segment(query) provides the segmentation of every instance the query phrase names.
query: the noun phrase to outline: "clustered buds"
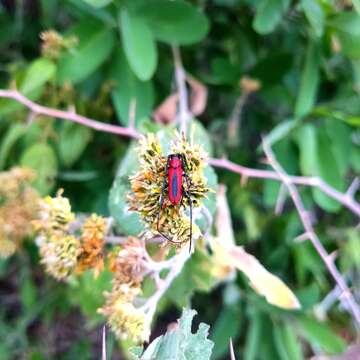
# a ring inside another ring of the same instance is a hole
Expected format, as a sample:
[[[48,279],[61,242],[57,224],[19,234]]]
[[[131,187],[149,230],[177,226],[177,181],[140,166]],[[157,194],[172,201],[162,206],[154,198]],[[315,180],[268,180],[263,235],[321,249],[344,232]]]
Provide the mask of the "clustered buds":
[[[80,237],[75,236],[70,230],[71,224],[75,221],[75,217],[71,210],[70,203],[68,199],[62,196],[62,191],[59,191],[56,197],[53,198],[49,196],[40,201],[39,218],[33,222],[34,227],[38,234],[37,241],[40,249],[41,261],[45,266],[47,272],[59,280],[65,279],[76,272],[82,272],[88,269],[93,269],[96,275],[102,270],[104,265],[103,258],[103,253],[105,230],[105,219],[96,215],[91,216],[85,220]]]
[[[130,178],[132,192],[129,194],[128,199],[132,210],[138,212],[151,233],[157,233],[157,219],[159,210],[159,201],[161,194],[166,167],[167,157],[163,152],[159,141],[153,134],[149,134],[147,138],[143,138],[140,142],[140,146],[138,150],[140,166],[139,170],[135,175]],[[201,146],[188,143],[183,139],[179,139],[171,145],[171,153],[183,154],[186,160],[187,168],[187,172],[190,179],[190,187],[188,190],[186,181],[184,185],[190,194],[193,206],[194,207],[200,206],[202,201],[210,190],[207,186],[207,181],[203,173],[207,159],[207,155]],[[168,192],[166,187],[164,195],[165,201],[160,216],[160,222],[161,232],[179,244],[184,244],[189,240],[190,226],[189,218],[185,214],[184,209],[189,207],[189,201],[187,197],[183,197],[183,208],[172,205],[168,199]],[[198,228],[193,223],[193,234],[199,234]]]
[[[111,292],[106,293],[106,304],[98,311],[107,317],[109,325],[117,337],[124,339],[131,339],[135,342],[147,342],[150,335],[150,322],[142,308],[134,306],[141,292],[141,284],[145,270],[144,264],[145,256],[145,251],[143,243],[138,238],[130,237],[127,242],[113,257],[111,263],[110,268],[114,273],[113,284]]]
[[[118,338],[125,339],[130,339],[136,342],[143,342],[148,341],[150,334],[150,323],[146,316],[145,312],[140,308],[134,306],[134,301],[141,292],[140,288],[132,287],[128,284],[125,283],[115,288],[111,292],[106,294],[107,299],[106,304],[98,311],[107,317],[109,326]]]
[[[70,49],[74,47],[78,44],[78,39],[74,36],[64,37],[60,34],[54,30],[48,30],[41,33],[40,37],[42,41],[42,54],[46,57],[55,60],[59,58],[63,50]]]
[[[75,219],[74,215],[71,211],[71,207],[68,199],[61,196],[62,191],[59,191],[54,199],[48,196],[40,202],[39,220],[34,221],[35,228],[40,235],[38,238],[38,244],[40,248],[41,262],[45,265],[46,271],[54,277],[59,280],[66,278],[73,272],[77,264],[77,259],[81,251],[80,242],[75,236],[69,234],[69,223]]]
[[[38,193],[30,186],[30,181],[34,179],[35,174],[32,170],[16,167],[9,171],[0,173],[0,257],[7,257],[13,254],[20,245],[23,239],[31,235],[32,231],[31,221],[35,219],[36,215],[36,210],[39,197]]]

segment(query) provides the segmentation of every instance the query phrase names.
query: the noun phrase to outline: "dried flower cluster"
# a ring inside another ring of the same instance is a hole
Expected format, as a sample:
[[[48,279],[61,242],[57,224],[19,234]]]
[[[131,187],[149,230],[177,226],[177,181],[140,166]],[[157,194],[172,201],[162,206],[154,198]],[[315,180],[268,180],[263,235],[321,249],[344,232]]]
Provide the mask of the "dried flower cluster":
[[[112,259],[110,268],[114,272],[113,285],[111,292],[106,293],[106,304],[98,311],[107,317],[109,325],[117,337],[124,339],[130,339],[136,342],[144,342],[148,340],[150,333],[150,322],[145,313],[141,308],[134,306],[141,292],[141,284],[145,270],[144,263],[145,250],[142,242],[136,238],[130,237],[127,242],[123,247]]]
[[[93,269],[96,277],[102,271],[104,267],[104,263],[103,248],[105,244],[105,236],[106,224],[105,219],[95,214],[93,214],[85,221],[82,229],[81,242],[81,248],[79,257],[78,262],[78,271],[82,272],[87,269]]]
[[[81,251],[80,242],[75,236],[69,234],[69,223],[75,219],[74,215],[71,211],[71,207],[68,199],[61,196],[61,190],[54,199],[49,196],[40,201],[40,206],[39,219],[34,222],[35,228],[40,235],[38,238],[38,244],[40,248],[41,261],[45,266],[47,272],[59,280],[66,278],[73,272],[77,264],[77,259]]]
[[[61,280],[66,278],[75,272],[82,272],[88,269],[93,269],[96,276],[104,267],[103,253],[105,230],[105,219],[96,215],[93,215],[86,219],[82,228],[81,237],[76,236],[70,232],[70,225],[75,220],[75,216],[71,211],[70,201],[62,195],[60,190],[54,198],[48,196],[40,201],[40,207],[38,219],[32,222],[38,235],[37,241],[40,248],[41,262],[46,266],[46,271],[57,279]]]
[[[131,206],[131,210],[138,212],[141,216],[148,229],[153,233],[157,233],[157,220],[159,209],[159,202],[166,168],[167,156],[163,154],[159,140],[153,134],[149,134],[147,138],[143,138],[138,149],[140,166],[139,172],[130,178],[132,193],[128,195],[128,200]],[[206,165],[207,155],[201,146],[190,144],[183,139],[178,139],[171,146],[171,153],[183,154],[186,159],[187,165],[187,172],[191,181],[190,189],[185,188],[189,191],[194,207],[200,206],[202,200],[210,190],[207,186],[207,181],[203,174],[203,171]],[[184,208],[172,205],[168,199],[168,192],[165,188],[165,199],[163,209],[161,209],[160,224],[161,232],[180,245],[185,243],[189,240],[190,222],[183,209],[188,207],[189,201],[185,196],[183,199]],[[193,235],[200,234],[199,228],[193,223]]]
[[[35,174],[32,170],[16,167],[9,171],[0,173],[0,257],[7,257],[13,254],[20,245],[23,239],[32,234],[32,228],[31,221],[36,218],[37,203],[39,199],[39,194],[30,186],[29,182],[35,178]]]
[[[40,37],[42,41],[42,52],[43,56],[55,60],[59,58],[63,50],[74,48],[78,43],[78,39],[74,36],[72,36],[65,38],[60,34],[54,30],[49,30],[41,33]]]

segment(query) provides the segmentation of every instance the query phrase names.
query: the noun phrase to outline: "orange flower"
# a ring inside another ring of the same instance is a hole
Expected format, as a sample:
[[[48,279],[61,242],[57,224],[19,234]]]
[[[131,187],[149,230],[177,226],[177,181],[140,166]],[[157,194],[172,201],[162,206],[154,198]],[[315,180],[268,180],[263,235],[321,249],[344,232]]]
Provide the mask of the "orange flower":
[[[103,249],[105,242],[104,238],[106,225],[105,219],[94,214],[86,220],[83,226],[83,232],[81,238],[81,253],[79,257],[78,270],[80,273],[88,269],[94,269],[95,278],[97,277],[104,267]]]

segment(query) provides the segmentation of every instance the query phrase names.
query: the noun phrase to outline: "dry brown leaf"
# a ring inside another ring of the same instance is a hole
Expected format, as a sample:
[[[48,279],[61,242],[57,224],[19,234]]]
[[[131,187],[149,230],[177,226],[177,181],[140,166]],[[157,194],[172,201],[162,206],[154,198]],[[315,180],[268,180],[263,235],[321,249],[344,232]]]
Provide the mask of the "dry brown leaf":
[[[153,117],[157,123],[165,124],[169,124],[175,122],[176,118],[177,109],[178,95],[179,94],[175,93],[169,96],[155,109],[153,113]]]
[[[286,309],[298,309],[301,307],[298,300],[294,294],[281,279],[272,274],[253,256],[247,253],[242,247],[236,246],[226,248],[216,241],[214,241],[213,248],[224,263],[230,264],[245,274],[248,278],[253,289],[261,295],[263,295],[270,304]]]
[[[197,116],[203,113],[206,107],[208,91],[206,86],[194,78],[188,75],[186,79],[188,83],[190,86],[190,99],[189,97],[190,107],[191,113],[195,116]]]

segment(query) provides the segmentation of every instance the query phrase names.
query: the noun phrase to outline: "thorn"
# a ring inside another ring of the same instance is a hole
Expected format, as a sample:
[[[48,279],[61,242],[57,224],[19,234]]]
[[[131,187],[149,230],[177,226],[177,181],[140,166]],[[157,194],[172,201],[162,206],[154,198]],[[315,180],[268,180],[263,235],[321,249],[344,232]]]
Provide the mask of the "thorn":
[[[336,258],[337,254],[336,254],[337,252],[335,251],[330,254],[326,256],[324,260],[326,264],[333,264]]]
[[[32,124],[36,118],[37,114],[35,112],[31,111],[28,116],[26,122],[28,126],[32,125]]]
[[[107,359],[106,342],[106,327],[104,324],[103,328],[102,337],[102,360],[106,360]]]
[[[248,176],[243,174],[242,174],[240,178],[240,183],[241,187],[245,187],[247,184],[248,180]]]
[[[280,215],[283,211],[284,206],[286,198],[287,191],[286,187],[283,182],[280,187],[279,191],[275,208],[275,213],[276,215]]]
[[[352,296],[351,290],[349,289],[347,289],[343,291],[342,292],[339,296],[340,301],[341,300],[346,299],[350,299]]]
[[[336,250],[332,252],[327,256],[332,260],[330,261],[334,262],[338,256],[338,250]]]
[[[259,162],[263,164],[269,165],[270,164],[268,159],[266,158],[261,158]]]
[[[70,104],[68,107],[68,112],[74,114],[76,114],[76,109],[74,104]]]
[[[348,189],[346,193],[346,194],[349,198],[353,198],[360,186],[360,182],[359,178],[356,177],[351,184]]]
[[[230,359],[231,360],[236,360],[233,346],[232,339],[233,338],[230,338],[229,343]]]
[[[300,235],[293,239],[295,240],[292,240],[296,243],[300,243],[305,241],[308,240],[310,239],[308,238],[310,238],[308,233],[306,232]]]

